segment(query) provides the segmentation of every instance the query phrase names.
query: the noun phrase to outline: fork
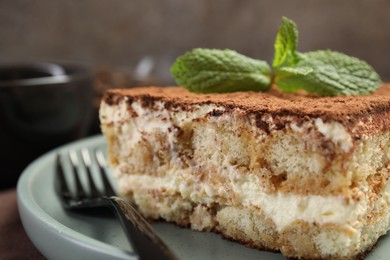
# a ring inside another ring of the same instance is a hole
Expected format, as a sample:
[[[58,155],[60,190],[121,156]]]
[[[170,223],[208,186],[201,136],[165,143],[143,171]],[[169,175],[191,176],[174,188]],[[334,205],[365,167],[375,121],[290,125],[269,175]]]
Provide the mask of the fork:
[[[150,225],[138,212],[133,206],[123,199],[117,196],[106,175],[106,162],[103,153],[99,150],[94,152],[95,157],[103,184],[103,191],[98,189],[92,176],[92,162],[89,150],[85,148],[81,150],[81,160],[79,160],[79,156],[80,152],[74,151],[69,151],[68,156],[71,163],[71,170],[75,183],[75,188],[72,194],[65,176],[65,170],[63,157],[57,154],[56,163],[56,190],[61,200],[63,207],[68,210],[76,210],[106,207],[112,209],[118,219],[130,242],[135,253],[135,257],[142,259],[164,259],[168,260],[177,259],[175,255],[154,231]],[[80,176],[82,174],[80,168],[84,168],[87,176],[88,190],[83,188]]]

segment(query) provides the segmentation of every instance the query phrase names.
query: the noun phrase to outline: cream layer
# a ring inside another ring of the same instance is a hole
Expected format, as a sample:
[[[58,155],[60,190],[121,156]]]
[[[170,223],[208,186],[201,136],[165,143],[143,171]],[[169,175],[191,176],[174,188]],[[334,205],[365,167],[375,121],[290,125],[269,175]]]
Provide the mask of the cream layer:
[[[337,196],[301,195],[277,192],[273,193],[268,193],[263,190],[260,185],[256,185],[256,176],[250,176],[240,177],[236,175],[235,179],[227,182],[224,186],[217,186],[207,183],[201,183],[191,174],[190,170],[174,169],[168,170],[165,176],[133,175],[121,172],[121,164],[116,169],[116,177],[119,178],[119,184],[120,192],[125,194],[130,191],[143,192],[150,190],[166,190],[170,192],[178,192],[184,199],[188,199],[199,204],[218,203],[222,205],[229,203],[231,196],[226,190],[232,189],[234,193],[234,204],[246,207],[257,207],[261,209],[265,215],[273,221],[279,231],[298,219],[309,223],[328,224],[333,224],[340,225],[353,231],[361,228],[362,221],[365,216],[370,213],[369,199],[364,197],[359,200],[349,200],[345,197],[341,195]],[[390,185],[388,185],[384,192],[375,203],[379,209],[384,204],[389,206],[390,200]]]

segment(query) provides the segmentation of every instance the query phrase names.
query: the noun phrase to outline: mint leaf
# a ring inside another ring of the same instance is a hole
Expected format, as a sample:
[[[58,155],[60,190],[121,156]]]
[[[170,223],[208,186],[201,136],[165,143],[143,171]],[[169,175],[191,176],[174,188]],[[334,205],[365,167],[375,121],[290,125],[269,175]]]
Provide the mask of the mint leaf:
[[[298,31],[295,23],[284,16],[275,41],[275,54],[273,63],[274,73],[274,82],[279,88],[286,92],[293,92],[299,89],[303,89],[311,93],[316,93],[322,96],[347,95],[360,95],[374,92],[381,84],[381,80],[379,76],[370,65],[363,61],[338,52],[329,51],[317,51],[300,54],[297,50]]]
[[[178,84],[194,92],[207,93],[245,91],[264,91],[270,88],[271,82],[270,78],[271,70],[269,66],[266,62],[249,58],[231,50],[227,50],[205,49],[197,48],[177,58],[175,63],[171,66],[171,72]]]
[[[178,58],[171,68],[171,72],[178,84],[194,92],[209,93],[243,91],[267,91],[273,82],[285,92],[292,92],[303,89],[310,93],[316,93],[322,96],[347,95],[361,95],[373,92],[381,86],[381,79],[372,67],[362,60],[334,51],[320,51],[301,53],[297,52],[298,38],[298,32],[296,24],[284,16],[277,34],[274,46],[275,52],[273,63],[273,73],[266,62],[249,58],[231,50],[203,49],[199,48],[186,53]]]
[[[296,24],[292,21],[285,17],[282,18],[282,23],[278,31],[275,42],[274,47],[275,51],[273,63],[273,67],[276,69],[280,67],[287,66],[294,66],[298,61],[298,56],[296,52],[298,40],[298,32]]]
[[[282,67],[277,70],[274,81],[277,86],[285,92],[294,92],[300,89],[301,89],[301,83],[294,78],[304,78],[308,75],[313,72],[313,69],[309,67],[305,67],[301,66],[303,67]]]
[[[373,92],[381,86],[381,79],[371,66],[361,60],[338,52],[326,50],[327,51],[318,51],[301,54],[299,62],[292,68],[282,68],[276,73],[275,80],[278,87],[285,91],[294,91],[298,89],[303,89],[311,93],[316,93],[322,96],[349,95],[361,95]],[[306,71],[306,73],[301,72]]]

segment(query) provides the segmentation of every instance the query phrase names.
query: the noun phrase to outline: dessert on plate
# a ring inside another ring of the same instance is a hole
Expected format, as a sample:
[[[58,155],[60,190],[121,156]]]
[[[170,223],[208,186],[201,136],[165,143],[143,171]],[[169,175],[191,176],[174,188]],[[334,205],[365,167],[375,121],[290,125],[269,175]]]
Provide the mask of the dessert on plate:
[[[134,203],[143,215],[152,219],[161,219],[197,230],[216,231],[225,237],[255,248],[277,251],[288,257],[306,258],[351,259],[364,255],[389,228],[390,185],[389,181],[390,163],[390,84],[384,84],[372,95],[352,96],[320,97],[302,93],[288,94],[273,88],[267,92],[239,92],[224,94],[196,94],[179,87],[145,87],[130,89],[114,89],[106,91],[100,109],[101,128],[107,139],[109,160],[118,180],[120,193]]]

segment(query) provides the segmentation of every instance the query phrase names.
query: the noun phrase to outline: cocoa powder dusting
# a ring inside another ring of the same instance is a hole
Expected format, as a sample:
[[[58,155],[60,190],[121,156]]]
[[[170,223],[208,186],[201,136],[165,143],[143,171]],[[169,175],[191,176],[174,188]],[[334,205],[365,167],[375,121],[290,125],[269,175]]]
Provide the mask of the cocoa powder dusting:
[[[223,94],[198,94],[190,92],[183,88],[179,87],[145,87],[126,89],[110,89],[103,95],[103,101],[110,105],[114,105],[120,102],[124,96],[128,97],[128,103],[139,101],[144,107],[149,107],[156,101],[163,101],[166,109],[179,108],[186,110],[192,110],[194,105],[215,104],[213,105],[225,107],[224,113],[231,113],[231,111],[238,108],[248,113],[253,113],[257,115],[269,114],[273,117],[292,116],[298,119],[298,125],[300,119],[305,120],[304,117],[317,118],[321,118],[324,122],[335,121],[342,123],[350,132],[354,127],[356,132],[374,132],[390,128],[390,84],[383,84],[381,88],[373,94],[361,96],[349,96],[321,97],[301,92],[297,93],[284,93],[275,88],[265,92],[239,92]],[[261,128],[266,125],[259,120],[256,125]],[[220,116],[222,112],[216,110],[212,116]],[[365,123],[356,127],[359,122]]]

